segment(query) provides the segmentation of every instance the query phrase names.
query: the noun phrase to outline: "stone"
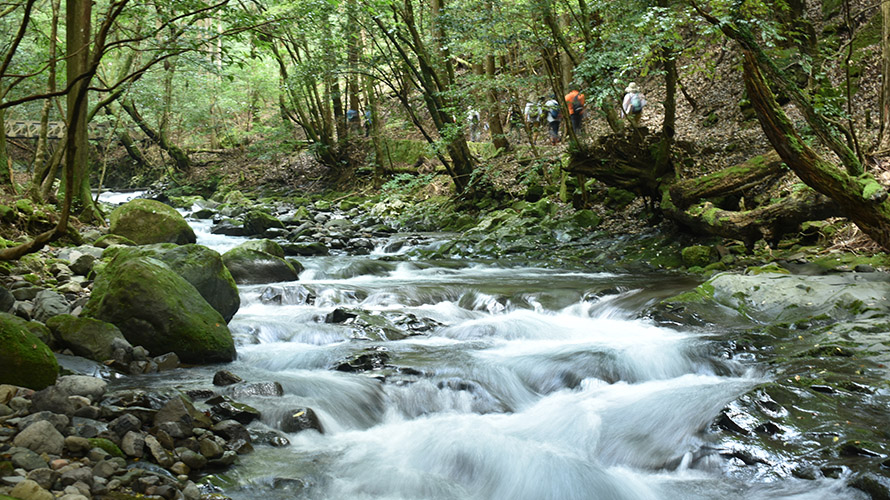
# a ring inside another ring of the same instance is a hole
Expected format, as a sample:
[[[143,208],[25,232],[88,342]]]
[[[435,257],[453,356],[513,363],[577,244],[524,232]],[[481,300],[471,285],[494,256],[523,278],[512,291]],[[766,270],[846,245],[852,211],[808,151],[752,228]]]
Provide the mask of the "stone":
[[[246,235],[261,235],[270,229],[276,228],[283,229],[285,225],[273,216],[261,210],[253,209],[243,215],[243,227]]]
[[[107,382],[100,378],[80,375],[68,375],[59,378],[56,384],[57,387],[71,395],[83,396],[94,402],[99,400],[105,395],[107,388]]]
[[[284,395],[284,390],[282,386],[279,382],[257,382],[259,383],[242,384],[236,385],[231,387],[231,395],[236,398],[262,396],[280,397]]]
[[[126,342],[125,337],[118,327],[110,323],[96,319],[84,317],[78,317],[67,314],[61,314],[47,320],[46,324],[52,333],[54,339],[60,346],[70,349],[75,355],[102,362],[113,358],[116,342]]]
[[[223,447],[212,438],[203,438],[198,440],[200,454],[203,456],[211,459],[220,457],[224,451]]]
[[[250,435],[246,428],[240,423],[234,420],[224,420],[212,426],[211,430],[218,435],[229,441],[242,440],[250,441]]]
[[[40,486],[37,482],[30,480],[26,480],[16,485],[10,492],[10,496],[23,500],[55,500],[53,494]]]
[[[130,431],[124,435],[121,441],[121,449],[128,457],[141,458],[144,453],[145,441],[143,432]]]
[[[225,264],[237,284],[258,284],[298,280],[299,276],[296,269],[282,257],[248,247],[238,246],[226,252],[222,257]]]
[[[24,429],[33,423],[39,421],[48,421],[60,432],[64,432],[71,422],[71,420],[66,415],[43,409],[32,408],[33,413],[23,418],[16,424],[19,431]],[[37,397],[39,393],[35,393],[32,397]]]
[[[70,266],[70,270],[77,275],[88,276],[92,270],[97,259],[94,255],[86,254],[80,254],[77,258]]]
[[[16,447],[6,451],[10,456],[14,467],[21,468],[27,471],[29,471],[48,467],[47,461],[43,459],[40,455],[27,448]]]
[[[215,373],[213,379],[213,384],[217,386],[223,386],[235,384],[244,380],[242,378],[227,370],[220,370]]]
[[[208,467],[214,467],[223,468],[228,467],[234,464],[237,459],[237,453],[230,450],[226,450],[220,458],[215,459],[208,461]]]
[[[204,299],[223,316],[226,322],[230,321],[240,306],[240,298],[235,281],[224,263],[220,254],[212,249],[199,245],[156,244],[143,246],[136,248],[120,248],[109,252],[109,257],[117,258],[154,257],[161,261],[195,287]]]
[[[142,423],[139,418],[129,413],[126,413],[108,423],[108,429],[110,430],[122,438],[129,433],[133,431],[138,431],[142,428]]]
[[[36,392],[32,397],[32,403],[31,408],[33,412],[49,411],[67,415],[72,415],[76,409],[75,405],[69,398],[69,394],[55,385],[53,385]]]
[[[180,367],[180,362],[179,358],[176,354],[171,352],[153,358],[153,362],[157,365],[158,372],[173,370]]]
[[[260,412],[251,406],[237,402],[225,396],[217,396],[206,401],[206,403],[212,405],[210,410],[212,419],[216,421],[230,420],[235,420],[245,425],[261,417]]]
[[[208,427],[211,423],[209,418],[200,411],[196,409],[192,403],[182,396],[173,396],[155,415],[153,423],[156,427],[165,422],[173,422],[181,424],[190,429],[194,427]]]
[[[74,464],[59,470],[60,476],[60,481],[63,486],[67,486],[75,484],[77,482],[82,482],[88,485],[92,483],[93,474],[91,469],[87,467],[74,467],[79,464]]]
[[[234,341],[223,317],[199,293],[194,286],[157,259],[142,257],[127,259],[114,258],[95,282],[91,298],[84,308],[84,315],[117,325],[128,341],[135,346],[143,346],[151,352],[175,352],[183,362],[197,364],[232,361],[235,356]]]
[[[27,427],[16,436],[14,440],[15,446],[27,448],[37,453],[45,453],[57,455],[63,451],[65,442],[65,438],[50,422],[43,420],[35,422]]]
[[[110,222],[109,233],[125,237],[139,245],[143,245],[155,243],[166,243],[187,244],[196,242],[196,235],[180,213],[171,207],[157,201],[144,199],[135,199],[115,209],[110,215]]]
[[[695,245],[681,249],[681,256],[684,264],[688,267],[692,267],[696,266],[700,267],[704,267],[716,261],[718,257],[716,250],[714,247],[702,245]]]
[[[47,467],[32,470],[27,473],[27,479],[36,482],[40,487],[48,490],[51,489],[58,477],[58,473]]]
[[[312,429],[324,434],[324,430],[322,425],[315,412],[310,408],[297,408],[290,411],[279,420],[279,427],[283,432],[294,433]]]
[[[197,470],[201,469],[205,467],[207,463],[207,458],[200,454],[188,449],[184,449],[180,454],[180,460],[192,470]]]
[[[11,311],[14,305],[16,300],[12,293],[4,287],[0,286],[0,313],[7,313]]]
[[[77,455],[81,454],[90,450],[92,447],[88,439],[84,437],[78,436],[67,436],[65,439],[65,448],[71,453]]]
[[[163,467],[167,468],[171,466],[174,462],[172,455],[166,450],[154,436],[150,435],[145,435],[145,444],[154,460]]]
[[[34,300],[35,306],[34,315],[34,319],[40,322],[44,323],[51,317],[61,314],[65,314],[69,312],[69,305],[64,296],[51,290],[43,290],[38,292]]]
[[[54,383],[58,375],[59,369],[58,363],[54,355],[47,345],[36,337],[27,327],[27,322],[10,314],[0,313],[0,343],[3,347],[0,351],[0,383],[8,384],[36,389],[42,389]]]

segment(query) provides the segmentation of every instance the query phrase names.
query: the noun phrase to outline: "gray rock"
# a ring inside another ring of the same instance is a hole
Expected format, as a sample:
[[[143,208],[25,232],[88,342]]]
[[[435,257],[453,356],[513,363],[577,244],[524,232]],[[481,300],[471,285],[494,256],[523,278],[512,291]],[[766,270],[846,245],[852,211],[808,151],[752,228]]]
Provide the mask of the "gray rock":
[[[217,386],[225,386],[235,384],[244,380],[242,378],[227,370],[220,370],[215,373],[213,379],[213,384]]]
[[[16,425],[17,425],[19,431],[23,430],[34,422],[41,421],[49,421],[59,432],[63,432],[72,421],[67,416],[49,411],[39,411],[33,408],[34,412],[18,421]]]
[[[224,420],[212,426],[211,430],[228,441],[241,440],[245,440],[250,441],[250,435],[246,428],[240,423],[234,420]]]
[[[144,455],[145,441],[144,435],[140,432],[130,431],[123,436],[120,447],[125,454],[130,457],[140,458]]]
[[[201,412],[197,410],[191,402],[181,396],[175,396],[166,403],[155,415],[153,424],[156,426],[165,422],[173,422],[180,423],[189,428],[198,427],[207,427],[210,423],[209,419]]]
[[[222,468],[231,466],[237,459],[237,453],[230,450],[226,450],[220,458],[208,461],[208,466],[213,467],[218,467]]]
[[[293,433],[311,429],[315,430],[323,434],[324,430],[322,425],[315,412],[310,408],[298,408],[292,410],[282,418],[279,423],[280,429],[285,432]]]
[[[154,357],[153,361],[157,366],[158,371],[160,372],[172,370],[177,368],[180,366],[180,362],[179,357],[173,352]]]
[[[199,445],[199,451],[203,456],[211,459],[221,457],[224,451],[224,450],[222,445],[211,438],[203,438],[198,441]]]
[[[83,276],[88,276],[92,270],[97,259],[95,256],[88,254],[81,254],[76,260],[71,263],[70,270],[74,273]]]
[[[58,473],[49,468],[41,468],[32,470],[27,473],[27,479],[37,482],[41,488],[49,490],[55,482],[58,477]]]
[[[170,467],[175,461],[169,452],[163,448],[158,439],[151,435],[145,435],[145,444],[154,460],[163,467]]]
[[[34,300],[35,305],[34,318],[38,321],[45,323],[49,318],[61,314],[65,314],[69,312],[69,305],[64,296],[56,292],[49,290],[43,290],[38,292]]]
[[[41,456],[30,449],[18,447],[14,447],[7,451],[11,458],[14,467],[21,468],[27,471],[48,467],[47,462],[41,458]]]
[[[184,463],[190,468],[194,470],[202,469],[206,466],[207,462],[207,458],[200,454],[188,449],[184,449],[180,454],[180,460]]]
[[[53,494],[40,486],[36,481],[26,480],[15,486],[10,492],[10,496],[23,500],[55,500]]]
[[[133,431],[139,431],[142,426],[142,422],[134,415],[127,413],[109,422],[108,429],[110,430],[122,438],[129,433]]]
[[[43,291],[43,289],[39,287],[29,285],[24,287],[18,288],[13,289],[11,292],[14,298],[18,301],[27,301],[34,300],[37,296],[39,292]]]
[[[66,415],[72,415],[76,409],[75,405],[68,398],[69,394],[65,391],[53,385],[39,391],[32,396],[32,411],[37,412],[48,411]]]
[[[92,469],[92,474],[98,477],[107,479],[126,466],[126,461],[120,458],[112,458],[103,460],[94,465]]]
[[[72,485],[78,482],[81,482],[88,485],[92,484],[93,477],[92,470],[87,467],[74,467],[70,465],[60,470],[60,481],[63,486],[67,486]]]
[[[206,403],[212,405],[211,410],[211,418],[216,421],[228,420],[230,419],[235,420],[245,425],[261,417],[260,412],[251,406],[237,402],[225,396],[217,396],[206,401]]]
[[[37,453],[45,453],[58,455],[63,451],[65,442],[64,436],[48,421],[42,420],[33,423],[26,428],[17,435],[14,440],[15,446],[27,448]]]
[[[241,384],[230,387],[232,396],[236,398],[260,396],[264,396],[279,397],[284,395],[284,390],[282,386],[279,382],[260,382],[256,383]]]
[[[16,300],[12,293],[4,287],[0,286],[0,312],[10,312],[12,309]]]
[[[65,447],[70,453],[78,455],[85,452],[89,451],[92,447],[88,439],[84,437],[78,436],[67,436],[65,439]]]
[[[113,324],[93,318],[79,317],[67,314],[60,314],[47,320],[46,324],[51,331],[56,342],[63,347],[70,349],[76,355],[100,362],[114,358],[114,346],[126,341],[120,329]]]
[[[83,396],[88,398],[93,402],[98,401],[105,395],[107,388],[107,382],[100,378],[80,375],[68,375],[59,378],[56,384],[56,386],[71,395]]]

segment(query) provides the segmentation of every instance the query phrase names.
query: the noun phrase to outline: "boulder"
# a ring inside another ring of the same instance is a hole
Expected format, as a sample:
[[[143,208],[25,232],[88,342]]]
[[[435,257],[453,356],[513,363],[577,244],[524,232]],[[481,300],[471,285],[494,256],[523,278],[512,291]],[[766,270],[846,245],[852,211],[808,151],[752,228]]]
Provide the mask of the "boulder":
[[[309,429],[313,429],[323,434],[324,430],[315,412],[310,408],[298,408],[290,411],[280,420],[279,425],[281,430],[285,432],[292,433],[300,432]]]
[[[16,436],[13,442],[15,446],[20,447],[27,448],[39,454],[45,453],[58,455],[63,451],[65,442],[64,437],[51,423],[45,420],[41,420],[33,423],[26,428]]]
[[[35,336],[27,327],[27,322],[10,314],[0,313],[0,344],[4,346],[0,350],[0,383],[10,384],[37,389],[41,389],[54,383],[58,375],[59,367],[56,359],[49,347]]]
[[[14,296],[4,287],[0,286],[0,312],[4,313],[8,312],[12,309],[14,304],[16,300]]]
[[[82,375],[66,375],[58,379],[56,386],[63,391],[70,395],[87,397],[94,402],[99,401],[105,393],[107,389],[107,382],[101,378]]]
[[[249,240],[237,246],[240,248],[248,249],[266,253],[283,258],[285,257],[285,253],[280,244],[270,239],[252,239],[254,240]]]
[[[26,480],[17,484],[10,492],[11,497],[14,498],[24,500],[54,500],[55,498],[52,493],[43,488],[36,482],[32,480]]]
[[[63,295],[51,290],[40,290],[37,294],[34,300],[35,306],[34,315],[34,319],[40,322],[45,322],[52,317],[61,314],[69,313],[69,304]]]
[[[101,362],[113,358],[114,339],[125,341],[124,335],[115,325],[101,320],[83,317],[78,317],[67,314],[62,314],[46,320],[46,325],[52,333],[54,339],[60,346],[70,349],[75,355]]]
[[[194,232],[179,212],[164,204],[153,200],[141,199],[135,199],[117,208],[111,213],[109,233],[125,237],[137,244],[166,243],[187,244],[196,242],[196,237]]]
[[[304,243],[298,242],[296,243],[291,243],[283,245],[283,249],[287,255],[304,256],[314,256],[329,255],[329,249],[323,244],[319,242],[308,242]]]
[[[291,264],[281,257],[241,245],[226,252],[222,257],[225,264],[238,284],[257,284],[287,281],[293,281],[298,279],[298,273]]]
[[[91,297],[84,308],[84,316],[96,318],[115,324],[131,344],[144,347],[154,353],[175,352],[184,363],[207,363],[232,361],[235,356],[234,341],[224,319],[200,294],[195,287],[161,261],[146,257],[129,259],[113,259],[96,281]]]
[[[184,245],[168,244],[149,245],[133,248],[116,248],[108,251],[106,255],[118,259],[147,256],[154,257],[163,262],[197,289],[203,298],[222,315],[226,322],[230,321],[240,306],[240,299],[235,281],[218,252],[203,246],[194,244]]]
[[[693,245],[682,249],[681,254],[683,262],[687,267],[692,267],[696,266],[701,267],[705,267],[714,262],[718,259],[718,254],[714,247],[702,245]]]
[[[285,224],[271,215],[261,210],[254,209],[247,212],[243,217],[243,227],[247,235],[261,235],[270,229],[276,228],[283,229]]]

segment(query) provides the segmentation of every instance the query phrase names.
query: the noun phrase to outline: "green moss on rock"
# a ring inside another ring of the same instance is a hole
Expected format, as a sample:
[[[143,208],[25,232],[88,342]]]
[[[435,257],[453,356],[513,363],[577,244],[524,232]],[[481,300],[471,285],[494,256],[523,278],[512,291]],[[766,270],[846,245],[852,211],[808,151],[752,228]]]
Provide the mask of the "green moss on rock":
[[[157,201],[142,199],[135,199],[115,209],[110,216],[110,233],[126,237],[137,244],[168,243],[185,244],[197,242],[195,234],[182,216],[175,209]]]
[[[717,253],[714,247],[702,245],[694,245],[682,249],[681,252],[682,260],[687,267],[698,267],[705,268],[717,260]]]
[[[105,451],[111,455],[115,457],[125,458],[125,456],[121,449],[111,441],[105,438],[89,438],[88,441],[92,448],[99,448]]]
[[[47,345],[35,336],[27,327],[27,322],[10,314],[0,313],[0,375],[0,382],[35,389],[41,389],[55,383],[60,369],[54,355]]]
[[[197,289],[177,273],[157,259],[142,257],[128,259],[121,256],[112,261],[96,281],[91,297],[84,309],[84,316],[100,319],[116,325],[131,344],[143,346],[156,355],[174,351],[185,363],[206,363],[231,361],[235,356],[234,342],[223,317],[200,294]]]

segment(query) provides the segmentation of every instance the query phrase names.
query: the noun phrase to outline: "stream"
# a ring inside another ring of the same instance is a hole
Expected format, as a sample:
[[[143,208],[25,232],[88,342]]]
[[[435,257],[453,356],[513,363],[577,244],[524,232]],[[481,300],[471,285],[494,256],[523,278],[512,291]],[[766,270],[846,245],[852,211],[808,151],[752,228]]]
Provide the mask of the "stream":
[[[244,396],[237,399],[263,412],[255,427],[277,429],[279,420],[299,408],[313,408],[324,430],[289,433],[287,446],[258,445],[223,476],[218,492],[235,500],[310,499],[763,499],[868,499],[865,493],[846,487],[843,479],[797,480],[781,463],[770,474],[740,473],[729,467],[731,445],[711,427],[721,408],[771,376],[751,360],[727,355],[719,345],[730,333],[719,327],[665,327],[646,317],[646,310],[659,300],[690,289],[698,283],[682,276],[593,273],[468,260],[427,261],[405,258],[406,246],[384,241],[368,256],[335,256],[298,258],[305,268],[298,281],[240,287],[242,306],[230,323],[239,355],[231,365],[193,368],[114,382],[158,389],[213,389],[213,373],[223,367],[250,382],[279,382],[285,391],[282,397]],[[222,253],[245,239],[209,234],[209,221],[191,221],[201,243]],[[359,314],[337,323],[324,322],[337,312]],[[344,371],[347,362],[358,360],[373,368]],[[445,235],[419,238],[425,245],[437,245]]]

